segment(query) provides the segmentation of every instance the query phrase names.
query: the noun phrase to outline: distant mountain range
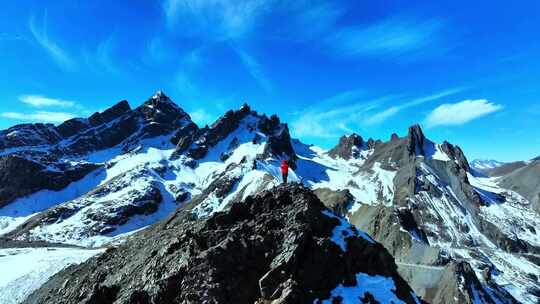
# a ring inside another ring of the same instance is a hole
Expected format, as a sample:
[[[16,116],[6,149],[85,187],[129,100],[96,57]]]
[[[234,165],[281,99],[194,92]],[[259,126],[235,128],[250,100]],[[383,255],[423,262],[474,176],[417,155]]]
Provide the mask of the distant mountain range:
[[[279,117],[257,113],[247,105],[227,112],[210,126],[199,127],[191,117],[162,92],[158,92],[134,110],[125,100],[88,118],[75,118],[57,126],[49,124],[23,124],[0,132],[0,235],[13,244],[64,244],[109,249],[78,266],[68,268],[34,286],[23,280],[9,282],[13,292],[23,292],[29,303],[169,303],[191,302],[234,303],[326,303],[354,293],[353,302],[393,299],[411,304],[421,300],[431,303],[537,303],[540,299],[540,207],[540,160],[505,164],[491,160],[476,160],[469,163],[461,148],[448,142],[436,143],[427,138],[418,124],[410,127],[406,137],[393,136],[387,140],[366,139],[356,133],[342,137],[334,148],[327,150],[296,140]],[[280,163],[284,158],[290,163],[290,186],[281,186]]]
[[[476,159],[471,162],[471,167],[478,170],[487,170],[496,168],[501,166],[505,164],[506,163],[495,160],[486,160]]]

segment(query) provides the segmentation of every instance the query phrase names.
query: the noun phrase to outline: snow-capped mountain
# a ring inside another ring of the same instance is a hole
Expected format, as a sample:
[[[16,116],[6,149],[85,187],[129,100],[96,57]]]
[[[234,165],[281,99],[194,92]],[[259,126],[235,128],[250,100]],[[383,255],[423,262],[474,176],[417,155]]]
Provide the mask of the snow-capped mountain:
[[[504,162],[496,161],[498,160],[486,159],[475,159],[470,163],[471,167],[475,169],[480,171],[484,170],[493,169],[501,166],[505,164]]]
[[[267,117],[252,110],[246,104],[237,110],[228,112],[209,127],[199,128],[183,110],[159,91],[138,108],[132,110],[126,101],[87,119],[73,119],[58,126],[38,124],[15,126],[0,133],[0,233],[10,240],[61,243],[92,247],[110,246],[148,232],[141,229],[165,219],[179,209],[189,213],[194,220],[205,221],[217,212],[229,210],[234,202],[249,200],[250,196],[269,190],[281,183],[279,164],[282,159],[290,160],[289,180],[310,187],[323,203],[386,247],[396,260],[400,273],[422,299],[432,303],[536,303],[540,298],[540,268],[537,257],[540,250],[539,216],[530,197],[499,178],[479,177],[459,147],[446,142],[440,144],[430,141],[418,125],[410,127],[405,138],[394,135],[387,141],[365,139],[356,134],[342,137],[337,145],[329,151],[292,139],[287,126],[276,116]]]

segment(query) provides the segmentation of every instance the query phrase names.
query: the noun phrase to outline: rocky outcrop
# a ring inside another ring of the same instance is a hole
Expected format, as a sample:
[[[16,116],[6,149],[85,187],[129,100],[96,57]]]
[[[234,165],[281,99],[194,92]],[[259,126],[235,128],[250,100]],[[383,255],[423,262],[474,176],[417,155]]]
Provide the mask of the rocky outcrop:
[[[442,151],[445,152],[448,157],[456,162],[459,166],[461,168],[467,172],[471,172],[470,166],[463,152],[459,146],[455,146],[446,141],[445,140],[441,146]]]
[[[461,261],[451,263],[446,266],[438,282],[438,288],[427,292],[427,298],[433,303],[465,303],[469,304],[482,303],[490,304],[501,303],[519,303],[507,292],[495,286],[491,286],[489,294],[482,285],[471,266],[467,262]]]
[[[341,158],[347,160],[351,158],[357,158],[360,152],[364,145],[364,141],[360,135],[354,133],[348,136],[343,136],[339,139],[339,143],[333,148],[329,150],[328,155],[334,158],[340,157]]]
[[[111,248],[101,255],[77,266],[72,266],[54,276],[43,286],[29,297],[24,303],[140,303],[318,303],[327,299],[335,303],[342,303],[343,297],[339,290],[362,285],[367,287],[371,278],[391,282],[392,288],[376,286],[377,292],[370,292],[369,286],[354,302],[361,303],[381,301],[380,295],[408,303],[417,303],[412,290],[398,274],[393,259],[382,246],[372,241],[326,209],[311,191],[298,185],[288,185],[276,188],[232,205],[228,211],[217,213],[205,220],[194,221],[188,209],[180,210],[166,221],[136,235],[119,248]]]
[[[273,156],[279,159],[284,159],[288,160],[289,165],[292,169],[296,169],[296,163],[297,157],[292,145],[292,142],[288,126],[287,124],[282,124],[277,116],[273,114],[269,119],[264,114],[258,124],[258,127],[261,132],[267,136],[267,144],[262,157],[268,158]]]
[[[346,216],[351,205],[354,200],[354,198],[348,189],[340,190],[332,190],[328,188],[319,188],[314,190],[315,195],[318,197],[325,206],[341,216]]]
[[[181,155],[184,154],[189,157],[196,160],[203,158],[208,152],[208,150],[224,139],[239,127],[241,121],[252,112],[248,105],[243,105],[239,110],[235,111],[231,110],[227,112],[213,124],[210,128],[196,129],[192,127],[186,130],[185,135],[178,135],[178,143],[173,158],[177,158]]]

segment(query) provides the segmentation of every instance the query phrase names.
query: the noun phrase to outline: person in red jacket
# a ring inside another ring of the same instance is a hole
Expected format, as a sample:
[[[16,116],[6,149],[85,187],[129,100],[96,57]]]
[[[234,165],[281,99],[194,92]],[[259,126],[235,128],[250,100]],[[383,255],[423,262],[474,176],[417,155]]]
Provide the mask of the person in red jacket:
[[[286,160],[283,160],[281,164],[281,170],[283,183],[287,183],[288,171],[289,168],[288,163]]]

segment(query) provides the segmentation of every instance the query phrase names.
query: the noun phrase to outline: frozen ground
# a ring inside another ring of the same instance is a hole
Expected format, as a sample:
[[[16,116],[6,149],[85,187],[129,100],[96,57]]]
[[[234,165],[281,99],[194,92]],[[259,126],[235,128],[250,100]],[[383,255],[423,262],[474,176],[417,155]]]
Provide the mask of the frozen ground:
[[[70,265],[80,263],[99,253],[103,252],[103,250],[94,250],[67,248],[12,248],[8,249],[0,249],[0,304],[14,304],[19,303],[24,300],[27,296],[48,280],[51,276]]]

